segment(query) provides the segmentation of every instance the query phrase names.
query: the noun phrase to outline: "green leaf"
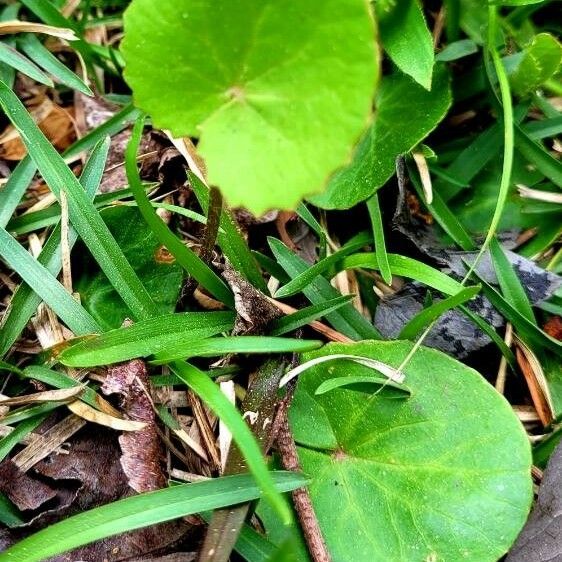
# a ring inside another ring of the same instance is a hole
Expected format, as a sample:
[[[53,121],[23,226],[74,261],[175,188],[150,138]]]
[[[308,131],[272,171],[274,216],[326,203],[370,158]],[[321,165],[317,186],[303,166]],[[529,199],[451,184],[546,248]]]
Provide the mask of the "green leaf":
[[[462,39],[449,44],[440,52],[436,55],[435,59],[436,61],[447,62],[453,61],[475,53],[478,51],[478,47],[476,43],[470,39]]]
[[[218,356],[231,353],[248,354],[257,353],[261,354],[284,353],[299,353],[312,350],[322,346],[322,341],[276,337],[258,336],[232,336],[202,339],[197,341],[190,335],[189,339],[180,342],[176,342],[158,354],[154,364],[164,364],[174,360],[195,357]]]
[[[385,241],[384,229],[377,192],[367,200],[367,207],[369,214],[373,231],[375,246],[375,251],[380,270],[381,275],[385,283],[389,286],[392,282],[392,274],[388,260]]]
[[[57,357],[60,362],[69,366],[85,365],[90,366],[107,364],[155,354],[166,350],[180,339],[190,344],[195,340],[209,337],[232,329],[234,321],[234,314],[230,312],[188,312],[184,313],[169,314],[138,322],[130,326],[114,329],[95,337],[82,340],[67,342],[70,346],[63,349]]]
[[[218,386],[204,373],[188,363],[176,361],[170,365],[171,370],[204,401],[207,406],[221,419],[231,433],[245,460],[245,464],[253,474],[265,497],[276,511],[285,525],[289,524],[292,519],[288,506],[280,494],[276,491],[272,475],[268,470],[259,445],[249,428],[236,408],[222,392]]]
[[[119,246],[120,251],[149,293],[159,315],[174,311],[182,281],[182,269],[173,259],[169,261],[166,254],[161,254],[161,245],[144,221],[137,208],[116,206],[101,210],[100,216]],[[118,328],[125,319],[131,317],[130,309],[125,303],[112,283],[96,263],[95,257],[90,255],[90,246],[80,242],[73,253],[75,290],[80,293],[82,303],[103,329]]]
[[[29,77],[38,82],[52,87],[54,85],[51,79],[32,62],[20,53],[14,48],[5,43],[0,41],[0,61],[14,68]]]
[[[456,294],[442,300],[436,302],[424,309],[411,319],[402,329],[397,339],[413,339],[425,328],[447,311],[459,305],[464,303],[474,297],[480,290],[481,286],[465,287]]]
[[[410,76],[427,90],[431,90],[434,56],[433,39],[427,27],[419,0],[395,0],[391,2],[376,2],[375,6],[381,40],[385,51],[402,72]]]
[[[536,320],[528,297],[517,275],[497,239],[493,239],[489,247],[491,259],[502,293],[506,300],[531,322],[536,324]]]
[[[80,335],[95,332],[98,327],[96,322],[84,308],[77,302],[45,267],[36,260],[7,232],[0,227],[0,255],[11,269],[17,272],[21,277],[61,319],[74,333]]]
[[[135,318],[141,319],[158,313],[157,307],[125,258],[118,245],[88,198],[76,177],[37,126],[21,102],[8,86],[0,81],[0,104],[19,133],[31,156],[49,187],[58,199],[62,190],[67,195],[70,220],[77,231],[131,311]]]
[[[157,238],[168,250],[182,267],[199,283],[214,296],[222,302],[233,307],[234,299],[228,286],[194,251],[189,248],[174,234],[157,214],[150,202],[141,182],[136,160],[145,119],[141,117],[135,123],[132,134],[125,153],[125,165],[128,181],[140,211],[147,224]]]
[[[328,314],[326,318],[335,329],[353,339],[382,338],[378,332],[369,321],[358,312],[351,303],[343,306],[337,311]],[[301,258],[293,253],[277,239],[270,238],[268,242],[275,257],[279,264],[292,278],[307,271],[310,266]],[[308,287],[303,288],[304,295],[314,304],[320,304],[327,300],[334,299],[342,295],[330,285],[329,281],[321,277],[316,277]]]
[[[61,83],[74,90],[78,90],[86,95],[93,96],[93,93],[87,85],[73,72],[69,69],[40,42],[34,33],[29,33],[23,35],[18,41],[18,45],[22,47],[23,52],[38,65],[57,79]]]
[[[364,394],[341,388],[318,396],[314,392],[328,376],[365,375],[365,369],[356,365],[335,366],[332,375],[324,364],[313,367],[301,375],[289,414],[301,464],[306,473],[313,475],[310,491],[314,507],[334,562],[385,560],[435,560],[451,562],[495,562],[507,551],[525,522],[533,496],[530,448],[526,434],[507,401],[492,388],[477,372],[438,351],[420,347],[404,370],[411,395],[408,400],[390,400],[375,394],[366,399]],[[412,343],[373,341],[350,345],[330,345],[305,356],[306,360],[329,354],[348,353],[371,357],[397,367],[412,349]]]
[[[20,335],[41,302],[41,298],[27,283],[22,283],[16,290],[12,297],[9,308],[4,315],[0,327],[0,357],[6,354]],[[83,170],[80,181],[89,197],[93,197],[99,186],[104,171],[110,144],[109,137],[98,143],[92,152]],[[62,267],[61,238],[61,228],[59,224],[50,235],[37,258],[38,263],[42,265],[56,278]],[[68,247],[72,249],[78,237],[76,230],[70,225],[68,233]]]
[[[322,382],[315,391],[315,395],[319,395],[324,394],[338,388],[348,388],[370,394],[384,391],[385,397],[389,398],[394,396],[405,398],[411,394],[410,390],[406,387],[389,380],[388,378],[362,375],[346,375],[327,379]]]
[[[235,475],[189,484],[180,485],[158,491],[141,494],[86,511],[50,526],[24,539],[0,554],[0,560],[9,560],[15,562],[38,562],[91,542],[107,537],[203,511],[252,500],[260,497],[260,491],[249,475]],[[307,481],[296,473],[278,472],[271,475],[279,491],[286,492],[303,485]]]
[[[231,206],[245,206],[258,215],[272,208],[295,208],[303,196],[322,191],[330,174],[347,160],[369,117],[377,74],[377,61],[372,17],[364,0],[310,0],[306,2],[242,0],[236,3],[196,2],[192,0],[164,0],[156,4],[150,0],[134,0],[124,15],[125,35],[121,48],[126,61],[125,78],[133,90],[136,103],[151,116],[156,126],[171,130],[175,136],[199,136],[198,151],[206,162],[209,184],[220,187]]]
[[[555,37],[548,33],[539,33],[523,51],[519,62],[509,77],[513,91],[519,96],[523,96],[532,92],[538,88],[560,70],[560,64],[562,60],[562,46]]]
[[[9,220],[19,203],[35,174],[36,168],[30,157],[26,156],[13,170],[5,185],[0,190],[0,227],[6,227]]]
[[[444,117],[451,103],[448,72],[444,66],[438,66],[435,70],[432,88],[429,92],[406,76],[397,74],[384,77],[377,95],[375,121],[360,142],[354,154],[350,165],[334,174],[324,193],[310,198],[315,205],[329,209],[346,209],[366,199],[385,183],[394,173],[396,157],[410,151],[430,133]]]

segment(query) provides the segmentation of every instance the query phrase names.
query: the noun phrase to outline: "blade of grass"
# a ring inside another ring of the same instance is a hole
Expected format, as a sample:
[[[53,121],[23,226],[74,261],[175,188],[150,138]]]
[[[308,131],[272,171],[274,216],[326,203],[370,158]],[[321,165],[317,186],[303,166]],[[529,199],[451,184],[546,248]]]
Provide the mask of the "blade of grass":
[[[343,306],[337,311],[327,314],[326,318],[335,329],[354,340],[369,339],[383,339],[380,334],[373,325],[356,310],[351,303]],[[293,253],[283,244],[275,238],[269,238],[268,243],[279,265],[293,278],[309,270],[309,264]],[[303,291],[304,295],[314,304],[319,304],[342,295],[323,277],[317,276]]]
[[[54,85],[51,79],[43,71],[27,58],[17,51],[17,50],[6,43],[0,41],[0,61],[14,68],[23,74],[42,84],[53,87]]]
[[[0,104],[20,135],[46,182],[58,199],[62,190],[67,196],[70,220],[113,286],[131,311],[132,316],[137,320],[158,314],[158,309],[140,281],[105,224],[86,195],[78,180],[54,148],[39,129],[15,94],[4,84],[0,82]]]
[[[271,474],[268,470],[257,441],[235,407],[221,391],[219,387],[204,373],[190,364],[183,362],[175,362],[170,365],[171,370],[206,403],[213,412],[220,418],[230,431],[245,460],[248,467],[253,474],[265,497],[280,516],[284,524],[289,524],[292,519],[291,512],[285,500],[275,489]]]
[[[497,239],[494,238],[490,244],[490,254],[493,266],[504,298],[533,324],[537,324],[529,299],[520,281]]]
[[[343,306],[349,303],[354,299],[353,295],[344,295],[339,297],[317,304],[306,307],[289,315],[283,317],[275,321],[269,333],[272,336],[278,336],[293,331],[337,310]]]
[[[93,96],[93,93],[87,85],[73,72],[68,68],[42,44],[38,38],[32,32],[21,36],[18,40],[18,44],[26,55],[40,67],[53,76],[61,83],[74,90],[77,90],[89,96]]]
[[[98,328],[97,323],[81,305],[73,298],[48,270],[36,260],[4,229],[0,229],[0,255],[8,265],[19,274],[22,278],[75,334],[85,334],[95,332]]]
[[[420,312],[415,316],[404,326],[397,339],[414,339],[421,331],[447,311],[452,309],[459,305],[464,303],[474,297],[480,290],[481,286],[474,286],[464,288],[456,294],[434,303]]]
[[[219,300],[232,308],[234,307],[234,297],[226,284],[199,256],[185,245],[168,227],[157,214],[151,204],[142,185],[137,167],[136,158],[144,125],[144,117],[140,117],[135,123],[131,137],[126,149],[125,158],[125,164],[128,181],[140,211],[146,223],[160,241],[176,259],[181,266],[208,291]]]
[[[92,338],[68,342],[68,346],[57,354],[58,350],[54,349],[57,360],[68,366],[88,365],[90,366],[107,364],[155,354],[166,350],[179,340],[190,344],[195,340],[206,338],[232,329],[234,322],[234,314],[230,312],[188,312],[163,315],[136,323],[130,326],[114,329]]]
[[[389,266],[386,248],[384,230],[377,192],[376,193],[365,202],[367,206],[373,231],[375,246],[375,252],[379,266],[381,275],[386,284],[389,285],[392,283],[392,273]]]
[[[220,220],[220,227],[223,232],[219,232],[218,243],[231,264],[236,270],[240,273],[255,287],[264,293],[268,295],[267,286],[264,280],[258,264],[241,233],[234,217],[230,214],[229,210],[223,207],[223,209]],[[209,195],[209,190],[194,173],[189,172],[190,183],[197,199],[204,213],[208,213]]]
[[[41,297],[26,283],[21,283],[12,297],[9,309],[5,313],[0,326],[0,357],[4,356],[15,342],[37,309],[41,301]],[[108,138],[99,142],[94,149],[83,170],[80,180],[88,197],[92,198],[97,190],[103,174],[110,144]],[[36,260],[42,265],[56,278],[62,267],[62,258],[60,242],[61,238],[60,224],[54,229]],[[76,230],[70,226],[68,234],[68,243],[70,250],[74,245],[78,236]]]
[[[296,353],[300,353],[316,349],[324,344],[320,341],[277,337],[259,336],[228,336],[226,337],[209,338],[196,341],[192,339],[171,345],[165,350],[158,354],[158,358],[150,363],[155,364],[164,364],[174,360],[196,357],[209,357],[223,355],[231,353],[242,354],[251,354]]]
[[[31,158],[27,155],[14,169],[4,187],[0,191],[0,227],[6,227],[7,224],[32,180],[36,171],[36,167]]]
[[[18,426],[11,432],[0,440],[0,462],[4,460],[13,449],[16,446],[20,443],[20,441],[36,429],[44,420],[47,417],[48,413],[43,414],[27,419],[18,424]]]
[[[203,511],[253,500],[260,497],[260,491],[249,475],[236,475],[194,483],[174,486],[170,488],[137,495],[80,513],[48,527],[20,541],[0,554],[0,560],[16,562],[37,562],[100,539]],[[276,472],[269,475],[273,487],[281,492],[286,492],[305,484],[306,480],[299,474],[285,472]]]

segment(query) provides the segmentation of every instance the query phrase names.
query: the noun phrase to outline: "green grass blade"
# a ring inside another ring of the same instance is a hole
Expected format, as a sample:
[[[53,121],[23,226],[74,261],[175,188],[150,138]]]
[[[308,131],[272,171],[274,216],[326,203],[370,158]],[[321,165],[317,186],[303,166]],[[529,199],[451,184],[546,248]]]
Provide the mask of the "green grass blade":
[[[353,295],[344,295],[321,303],[309,306],[281,318],[275,321],[268,335],[277,336],[293,331],[337,310],[343,306],[350,303],[353,299]]]
[[[464,303],[474,297],[480,290],[481,286],[465,287],[456,294],[434,303],[421,311],[406,324],[399,334],[398,339],[415,339],[420,332],[447,311],[459,305]]]
[[[188,312],[164,315],[138,322],[130,326],[114,329],[93,338],[88,338],[69,343],[69,347],[64,348],[57,357],[58,361],[68,366],[86,365],[90,366],[107,364],[155,354],[166,350],[171,346],[179,341],[184,341],[190,344],[195,340],[209,337],[232,329],[234,322],[234,314],[230,312]]]
[[[31,158],[27,155],[16,167],[12,172],[4,187],[0,189],[0,227],[6,227],[11,217],[32,180],[36,171],[36,167]]]
[[[210,357],[233,353],[244,354],[300,353],[313,350],[323,346],[321,341],[277,337],[259,336],[229,336],[225,337],[209,338],[196,341],[192,338],[172,345],[165,350],[158,354],[158,358],[152,364],[164,364],[174,360],[196,357]]]
[[[100,539],[203,511],[254,500],[260,496],[260,491],[249,475],[235,475],[189,484],[180,485],[165,489],[137,495],[80,513],[48,527],[24,539],[0,554],[0,561],[21,562],[38,562]],[[306,481],[301,475],[285,472],[269,473],[272,487],[280,492],[286,492],[303,485]]]
[[[0,41],[0,61],[14,68],[23,74],[42,84],[53,87],[54,85],[51,79],[43,71],[27,58],[21,54],[14,48],[5,43]]]
[[[13,449],[14,447],[18,445],[21,440],[33,431],[43,422],[47,415],[46,413],[42,415],[36,416],[23,421],[10,433],[1,439],[0,440],[0,462],[4,460]]]
[[[531,322],[536,324],[536,320],[528,297],[520,281],[497,239],[493,239],[490,245],[490,254],[492,262],[502,293],[506,300]]]
[[[183,362],[175,362],[170,365],[171,370],[189,387],[193,390],[222,421],[230,431],[245,460],[246,464],[254,477],[265,497],[280,516],[284,524],[289,524],[292,519],[291,512],[285,500],[275,488],[271,473],[268,469],[258,444],[246,423],[236,408],[221,391],[219,387],[204,373],[190,364]]]
[[[367,206],[373,231],[375,246],[375,251],[379,265],[381,275],[386,284],[389,285],[392,283],[392,273],[389,266],[386,248],[384,230],[378,198],[378,194],[376,193],[365,202]]]
[[[126,149],[125,164],[128,181],[138,206],[140,212],[149,227],[160,241],[176,259],[181,266],[208,291],[219,300],[232,308],[234,305],[234,299],[230,290],[224,281],[194,252],[185,245],[168,227],[156,213],[147,196],[139,175],[136,158],[144,124],[144,118],[140,118],[136,122],[129,142]]]
[[[22,278],[75,334],[86,334],[97,331],[97,323],[89,314],[65,289],[47,269],[36,260],[4,229],[0,229],[0,255],[11,268],[19,274]]]
[[[14,293],[9,308],[5,313],[0,326],[0,357],[4,356],[15,342],[37,309],[41,301],[41,297],[26,283],[22,283]],[[80,180],[88,197],[93,198],[102,178],[110,144],[108,139],[99,142],[94,149],[83,170]],[[61,235],[60,226],[56,227],[44,245],[37,259],[55,278],[62,268],[62,256],[60,246]],[[68,240],[69,248],[73,247],[77,239],[77,231],[71,226],[68,233]]]
[[[93,93],[87,85],[73,72],[68,68],[42,44],[35,34],[29,33],[23,35],[18,40],[18,44],[26,55],[40,67],[53,76],[61,83],[74,90],[77,90],[89,96],[93,96]]]
[[[223,208],[220,221],[220,227],[222,231],[218,237],[218,243],[231,265],[255,287],[267,294],[267,286],[264,280],[258,264],[241,233],[235,219],[231,215],[227,209]],[[208,212],[209,191],[199,178],[190,172],[189,175],[191,185],[197,199],[205,214]]]
[[[356,310],[351,303],[343,306],[338,310],[327,315],[326,318],[334,328],[354,340],[369,339],[383,339],[380,334],[373,325]],[[292,252],[278,240],[271,237],[268,241],[272,251],[278,263],[290,276],[294,278],[308,270],[310,265]],[[304,294],[314,305],[342,296],[325,278],[317,276],[309,286],[303,289]]]
[[[310,285],[317,276],[329,271],[334,266],[346,256],[362,248],[371,241],[370,235],[359,234],[333,254],[319,261],[285,285],[277,290],[275,297],[280,298],[291,296],[303,290],[306,286]]]
[[[157,307],[131,267],[112,235],[86,195],[78,180],[66,165],[61,157],[39,129],[15,94],[4,84],[0,82],[0,104],[16,129],[20,132],[22,139],[46,182],[58,199],[62,190],[67,194],[70,220],[109,280],[131,311],[133,317],[137,320],[158,314]]]

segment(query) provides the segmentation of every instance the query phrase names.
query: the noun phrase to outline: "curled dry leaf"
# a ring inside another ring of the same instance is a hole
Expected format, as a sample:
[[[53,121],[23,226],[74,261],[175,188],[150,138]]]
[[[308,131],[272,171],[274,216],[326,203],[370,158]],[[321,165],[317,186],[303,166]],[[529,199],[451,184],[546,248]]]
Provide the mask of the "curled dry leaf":
[[[44,34],[64,39],[70,41],[74,41],[78,39],[73,30],[65,28],[61,28],[43,24],[17,20],[10,20],[8,21],[0,22],[0,35],[20,33],[24,32]]]
[[[67,401],[79,395],[83,390],[83,386],[76,386],[71,388],[53,390],[35,393],[27,395],[0,399],[0,406],[12,406],[29,404],[34,403],[39,403],[49,401]]]
[[[67,405],[68,409],[76,415],[90,422],[105,426],[115,430],[124,431],[137,431],[143,429],[146,425],[146,423],[129,420],[121,419],[101,411],[97,410],[85,403],[80,401],[74,401]]]
[[[108,370],[108,374],[101,390],[106,394],[119,394],[121,398],[121,405],[128,417],[133,421],[143,423],[144,427],[137,431],[123,434],[119,438],[119,442],[122,452],[120,463],[128,479],[130,487],[139,493],[159,489],[166,486],[166,479],[162,469],[162,463],[163,455],[158,434],[156,430],[155,415],[150,397],[148,393],[149,381],[145,363],[140,360],[133,360],[128,362],[112,366]]]

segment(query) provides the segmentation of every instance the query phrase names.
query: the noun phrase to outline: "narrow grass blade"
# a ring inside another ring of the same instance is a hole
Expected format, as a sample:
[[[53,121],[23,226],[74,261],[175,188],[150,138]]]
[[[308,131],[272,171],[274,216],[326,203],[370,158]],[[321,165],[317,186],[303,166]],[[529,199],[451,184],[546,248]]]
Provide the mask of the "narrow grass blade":
[[[41,297],[26,283],[22,283],[14,293],[9,308],[5,313],[0,326],[0,357],[4,356],[15,342],[37,309],[41,301]],[[88,197],[93,198],[102,178],[109,148],[109,138],[99,142],[93,151],[83,170],[80,180]],[[58,225],[49,237],[37,259],[55,278],[62,268],[62,256],[60,248],[61,233]],[[76,230],[70,226],[68,236],[68,244],[71,249],[74,245],[78,236]]]
[[[0,61],[14,68],[23,74],[42,84],[52,87],[54,84],[47,74],[46,74],[38,67],[14,48],[3,42],[0,42]]]
[[[164,315],[136,323],[130,326],[114,329],[96,337],[67,343],[71,346],[63,348],[55,359],[68,366],[91,366],[108,364],[140,357],[146,357],[166,350],[179,341],[185,341],[189,346],[196,340],[209,337],[232,329],[234,322],[234,314],[230,312],[190,312]],[[55,347],[54,354],[59,351]]]
[[[467,287],[458,292],[457,294],[436,302],[421,311],[408,322],[401,331],[398,337],[400,339],[415,339],[420,332],[447,311],[459,305],[464,303],[474,297],[480,290],[481,286],[475,286],[471,287]]]
[[[236,475],[212,479],[207,481],[174,486],[170,488],[137,495],[80,513],[48,527],[24,539],[0,554],[0,560],[15,562],[38,562],[91,542],[104,538],[199,512],[253,500],[260,497],[260,491],[249,475]],[[306,481],[301,475],[287,472],[278,472],[268,475],[274,488],[280,492],[286,492],[304,485]]]
[[[115,289],[130,309],[133,317],[137,319],[147,318],[158,314],[157,307],[131,267],[112,235],[86,195],[78,180],[54,148],[39,129],[15,94],[4,84],[0,82],[0,104],[20,134],[30,154],[53,193],[59,198],[61,190],[66,192],[68,201],[70,220]]]
[[[195,357],[212,357],[231,353],[244,354],[301,353],[322,347],[322,341],[262,336],[226,336],[228,337],[209,338],[195,341],[191,338],[182,342],[171,345],[159,354],[153,364],[164,364],[174,360]]]
[[[21,440],[33,431],[43,422],[47,415],[46,413],[42,415],[36,416],[20,422],[16,428],[10,433],[1,439],[0,440],[0,462],[6,458],[13,449],[13,448],[19,444]]]
[[[327,315],[326,318],[334,328],[354,340],[369,339],[383,339],[380,334],[373,325],[356,310],[351,303],[343,306],[338,310]],[[280,266],[293,278],[307,271],[311,267],[306,262],[292,252],[278,240],[271,237],[268,241],[272,251]],[[340,293],[330,285],[329,281],[318,275],[308,287],[303,288],[304,295],[314,304],[319,304],[331,299],[341,297]]]
[[[292,519],[291,512],[286,502],[275,488],[271,473],[268,469],[258,444],[254,436],[236,408],[221,391],[219,387],[204,373],[188,363],[180,362],[175,362],[170,365],[173,372],[204,401],[209,408],[219,417],[228,428],[241,452],[249,469],[252,473],[264,496],[276,510],[280,516],[284,524],[290,523]]]
[[[507,301],[531,322],[536,325],[536,320],[528,297],[520,281],[497,239],[493,239],[490,245],[490,254],[493,266],[503,295]]]
[[[324,394],[338,388],[351,387],[357,387],[356,390],[360,390],[372,394],[377,394],[384,390],[391,390],[390,396],[395,396],[405,398],[411,394],[411,391],[405,386],[394,382],[383,377],[370,376],[348,375],[324,380],[316,389],[315,395],[319,395]],[[385,396],[389,397],[387,393]]]
[[[136,158],[144,124],[144,118],[140,118],[136,121],[130,140],[126,149],[125,164],[128,180],[140,212],[149,227],[160,241],[176,259],[181,266],[208,291],[219,300],[232,308],[234,305],[234,298],[226,283],[194,252],[185,245],[168,227],[156,213],[148,198],[141,182],[136,162]]]
[[[26,55],[40,67],[53,76],[61,83],[74,90],[77,90],[92,97],[93,93],[87,85],[73,72],[68,68],[42,44],[38,38],[32,33],[22,35],[18,40],[18,44]]]
[[[301,291],[308,285],[318,276],[327,272],[346,256],[362,248],[371,241],[371,235],[359,234],[333,254],[319,261],[311,267],[307,268],[306,272],[293,279],[284,286],[277,290],[275,297],[280,298],[291,296]]]
[[[13,214],[30,183],[36,171],[36,167],[31,158],[27,155],[16,167],[12,172],[4,187],[0,189],[0,227],[5,227]]]
[[[231,264],[240,273],[255,287],[267,294],[267,287],[257,262],[241,233],[235,219],[231,215],[228,209],[223,208],[220,221],[220,227],[222,231],[218,237],[218,243]],[[209,190],[195,174],[189,173],[190,182],[193,190],[204,213],[206,214],[208,210]]]
[[[392,283],[392,273],[389,266],[386,248],[384,230],[377,192],[376,193],[365,202],[367,206],[373,231],[375,246],[375,252],[379,266],[381,275],[386,284],[389,285]]]
[[[295,330],[337,310],[352,301],[354,295],[344,295],[324,302],[306,307],[289,315],[283,317],[274,322],[273,327],[269,333],[272,336],[278,336]]]
[[[65,289],[47,269],[36,260],[4,229],[0,229],[0,255],[13,270],[18,272],[21,277],[64,322],[75,334],[85,334],[97,331],[97,324],[89,314]]]

